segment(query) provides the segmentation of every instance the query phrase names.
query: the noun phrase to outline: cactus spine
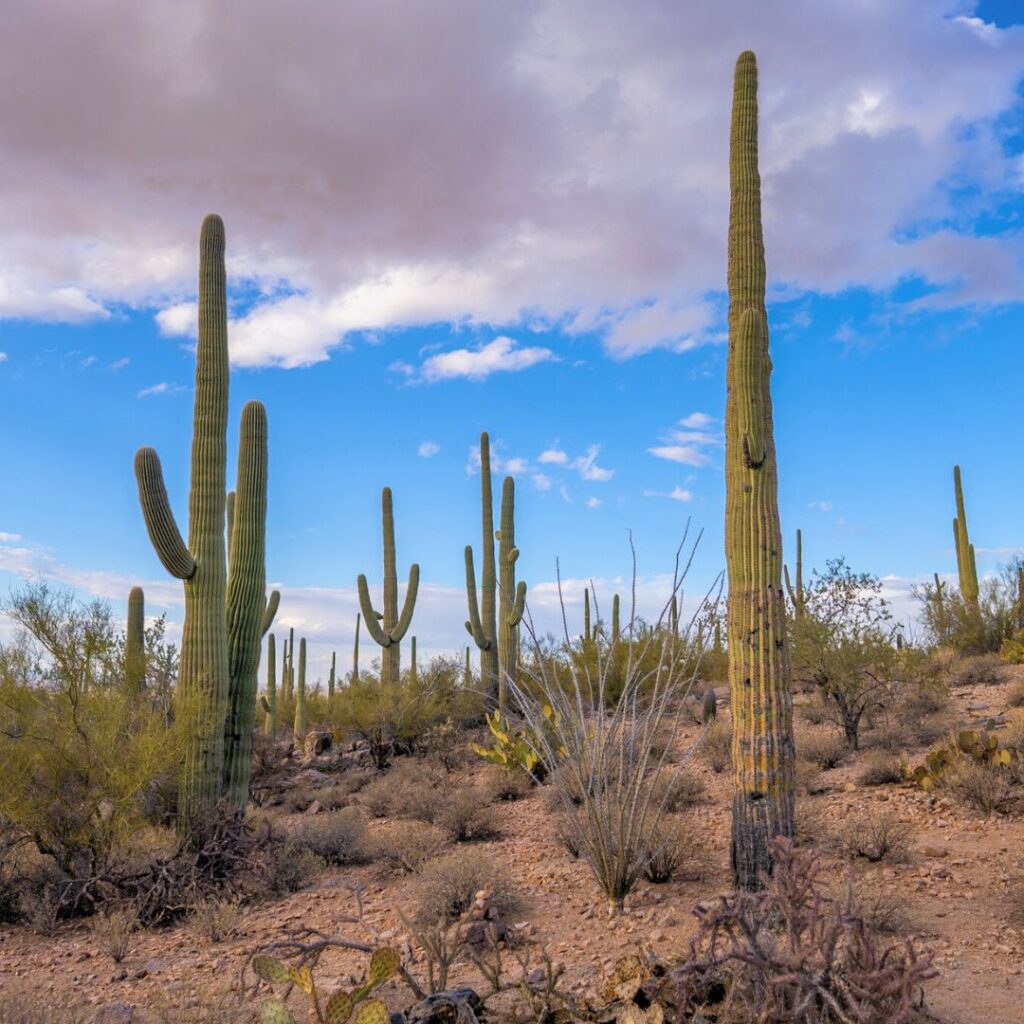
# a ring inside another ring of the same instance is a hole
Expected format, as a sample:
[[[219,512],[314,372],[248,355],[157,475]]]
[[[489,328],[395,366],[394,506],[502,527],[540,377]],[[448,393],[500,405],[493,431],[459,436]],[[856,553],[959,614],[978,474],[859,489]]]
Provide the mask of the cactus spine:
[[[614,594],[612,604],[612,640],[613,644],[618,642],[620,638],[620,595]]]
[[[794,834],[794,747],[792,729],[792,697],[787,653],[781,560],[781,541],[777,497],[777,471],[773,437],[763,243],[757,137],[757,71],[755,54],[747,50],[738,57],[735,73],[730,150],[730,209],[728,251],[729,333],[726,423],[726,556],[728,576],[728,656],[733,715],[733,759],[735,770],[731,861],[737,887],[756,889],[762,872],[770,872],[769,839]]]
[[[353,658],[353,665],[351,677],[351,682],[356,682],[359,678],[359,638],[361,619],[361,614],[357,612],[354,643]]]
[[[328,681],[328,698],[332,700],[335,694],[336,678],[336,652],[332,652],[331,666]]]
[[[974,546],[970,541],[967,524],[960,467],[954,465],[954,481],[957,515],[953,522],[953,526],[961,596],[970,608],[977,612],[979,599],[979,589]]]
[[[159,458],[153,448],[141,447],[134,458],[139,497],[148,533],[161,562],[171,575],[184,581],[185,613],[179,669],[179,695],[196,713],[196,723],[188,742],[179,781],[179,824],[184,827],[214,805],[224,792],[225,725],[232,698],[232,678],[239,687],[252,685],[251,704],[255,701],[252,661],[258,662],[258,646],[264,611],[264,593],[254,594],[255,582],[262,580],[263,548],[259,498],[261,471],[265,505],[265,415],[255,402],[243,414],[243,441],[238,458],[248,474],[247,507],[240,513],[250,534],[245,544],[236,543],[234,513],[227,524],[226,485],[228,393],[229,380],[224,227],[220,218],[212,214],[203,221],[200,240],[198,337],[187,546],[171,512]],[[229,597],[225,527],[232,531],[232,548],[238,552],[238,583]]]
[[[307,729],[306,692],[306,639],[301,638],[299,648],[299,661],[296,693],[294,722],[293,727],[294,735],[300,739],[304,738]]]
[[[495,565],[492,484],[489,449],[489,435],[484,431],[480,436],[482,532],[482,572],[480,601],[478,606],[472,545],[466,545],[464,554],[469,618],[464,625],[480,651],[481,687],[486,696],[500,701],[500,678],[497,617],[497,581]]]
[[[791,581],[788,566],[784,566],[784,573],[785,583],[794,612],[794,616],[798,621],[803,619],[806,606],[806,599],[803,584],[802,557],[802,537],[801,530],[797,529],[796,537],[795,587]]]
[[[379,616],[373,608],[365,575],[358,576],[358,591],[363,618],[372,639],[382,647],[381,684],[398,683],[400,671],[400,643],[411,623],[419,584],[419,566],[415,563],[411,566],[407,591],[401,614],[398,610],[398,590],[392,495],[390,488],[385,487],[382,492],[382,523],[384,558],[383,614]]]
[[[125,683],[129,694],[136,696],[142,693],[145,682],[146,673],[144,592],[142,588],[135,586],[130,591],[128,599],[124,662]]]
[[[498,639],[499,673],[498,706],[503,710],[506,705],[507,682],[515,683],[519,648],[519,628],[525,608],[526,582],[516,581],[515,564],[519,557],[519,551],[515,544],[515,528],[514,511],[515,489],[514,479],[510,476],[503,481],[500,528],[498,533],[500,586],[498,621],[499,625]]]
[[[267,638],[267,690],[265,700],[265,716],[264,731],[267,736],[273,737],[277,735],[276,667],[276,641],[272,632]]]

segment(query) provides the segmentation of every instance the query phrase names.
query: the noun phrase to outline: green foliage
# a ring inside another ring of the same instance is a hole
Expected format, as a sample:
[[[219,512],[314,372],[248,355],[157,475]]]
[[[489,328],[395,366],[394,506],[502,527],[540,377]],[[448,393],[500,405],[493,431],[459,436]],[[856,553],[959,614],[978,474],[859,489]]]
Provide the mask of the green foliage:
[[[387,1024],[389,1016],[386,1004],[378,998],[371,998],[374,991],[393,977],[400,968],[400,956],[392,947],[378,947],[371,955],[363,984],[349,989],[339,988],[324,1002],[310,966],[291,966],[267,954],[257,954],[252,958],[251,967],[256,976],[273,987],[296,987],[309,998],[311,1018],[320,1024]],[[266,1024],[294,1024],[295,1020],[283,999],[275,997],[261,1003],[261,1023]]]
[[[536,780],[542,781],[547,771],[538,751],[543,748],[528,724],[514,725],[507,715],[503,716],[499,709],[491,715],[486,715],[486,721],[493,738],[492,746],[486,747],[473,743],[470,748],[479,756],[501,767],[510,774],[523,771]],[[550,704],[545,704],[541,710],[549,732],[558,725],[558,718]]]
[[[1007,768],[1011,766],[1018,755],[1012,750],[1001,745],[998,738],[984,731],[962,730],[928,752],[923,763],[911,768],[905,754],[902,763],[904,777],[926,791],[931,792],[946,779],[952,771],[965,762],[969,762],[995,769]]]

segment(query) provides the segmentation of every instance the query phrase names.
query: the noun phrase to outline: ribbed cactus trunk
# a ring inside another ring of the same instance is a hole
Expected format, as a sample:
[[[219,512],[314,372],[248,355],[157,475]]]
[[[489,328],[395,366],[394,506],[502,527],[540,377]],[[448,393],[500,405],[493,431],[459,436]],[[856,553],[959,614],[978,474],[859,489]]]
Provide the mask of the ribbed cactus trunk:
[[[960,591],[965,604],[976,612],[979,607],[979,589],[974,546],[969,537],[965,508],[960,467],[954,465],[954,481],[957,515],[953,522]]]
[[[757,67],[753,52],[743,52],[736,64],[730,151],[730,210],[728,256],[729,330],[726,421],[726,557],[728,576],[728,637],[735,779],[731,858],[736,886],[747,890],[759,887],[762,872],[772,871],[769,843],[774,836],[794,836],[794,753],[791,692],[786,639],[776,461],[773,436],[767,318],[765,307],[765,270],[758,161]]]
[[[592,642],[592,638],[590,596],[589,588],[585,586],[584,595],[584,631],[583,635],[584,643],[588,645]]]
[[[188,739],[179,787],[179,821],[184,825],[203,816],[220,798],[222,787],[225,712],[228,698],[229,670],[225,616],[226,578],[225,546],[226,444],[229,369],[228,360],[224,226],[219,217],[210,214],[203,222],[200,245],[198,334],[187,548],[173,519],[158,457],[152,448],[140,448],[135,463],[140,499],[150,538],[167,571],[184,582],[185,610],[179,669],[178,694],[196,723]]]
[[[329,700],[333,699],[335,695],[336,681],[336,652],[332,652],[331,664],[328,681],[328,696]]]
[[[136,586],[130,589],[127,610],[127,621],[125,639],[124,667],[125,685],[128,693],[133,696],[138,696],[144,689],[147,668],[145,646],[145,612],[144,593],[141,587]]]
[[[673,594],[671,601],[670,612],[670,626],[673,636],[679,636],[679,607],[677,595]]]
[[[283,669],[283,694],[286,701],[292,700],[294,693],[294,628],[289,629],[289,635],[286,647]]]
[[[419,583],[419,567],[416,563],[411,566],[406,596],[400,615],[398,607],[398,589],[392,493],[386,486],[382,492],[382,521],[384,568],[383,593],[383,613],[379,616],[372,606],[366,576],[360,575],[357,582],[362,613],[367,629],[371,636],[382,648],[381,684],[385,685],[396,683],[400,680],[400,641],[404,638],[412,619]]]
[[[306,684],[306,639],[302,638],[299,645],[299,657],[298,672],[295,698],[295,711],[293,729],[296,738],[301,739],[305,737],[307,729]]]
[[[465,649],[463,681],[463,686],[468,689],[472,684],[472,676],[470,654],[470,647],[467,645]]]
[[[799,621],[803,619],[806,606],[806,598],[803,584],[802,539],[801,529],[796,531],[796,547],[795,584],[791,581],[788,566],[784,566],[784,573],[785,583],[793,609],[795,619]]]
[[[612,643],[615,644],[619,643],[621,626],[620,619],[620,595],[614,594],[612,604]]]
[[[361,614],[357,612],[353,653],[353,664],[351,678],[352,683],[358,681],[359,677],[359,639],[361,619]]]
[[[275,636],[271,633],[267,639],[267,674],[266,701],[264,730],[266,735],[270,737],[277,737],[277,706],[276,683],[276,643]]]
[[[224,768],[224,798],[231,806],[244,807],[248,800],[261,642],[276,613],[278,597],[276,590],[268,603],[266,598],[265,541],[267,500],[268,434],[266,412],[261,403],[252,401],[243,406],[238,455],[237,488],[233,493],[226,606],[226,615],[229,661],[229,693],[225,731]]]
[[[493,700],[500,700],[500,662],[498,645],[497,580],[494,545],[495,540],[491,469],[489,449],[489,435],[484,431],[480,436],[482,535],[482,573],[479,606],[478,602],[472,546],[467,544],[464,552],[469,619],[464,623],[480,652],[480,673],[482,691]]]
[[[414,687],[418,682],[417,649],[417,641],[415,636],[412,636],[410,646],[410,679]]]
[[[519,648],[519,629],[525,606],[526,582],[516,582],[516,563],[520,554],[515,545],[515,520],[514,516],[515,486],[513,477],[506,477],[503,483],[500,527],[498,535],[499,544],[500,594],[498,621],[499,628],[498,637],[499,672],[498,706],[503,711],[506,706],[508,683],[515,683]]]

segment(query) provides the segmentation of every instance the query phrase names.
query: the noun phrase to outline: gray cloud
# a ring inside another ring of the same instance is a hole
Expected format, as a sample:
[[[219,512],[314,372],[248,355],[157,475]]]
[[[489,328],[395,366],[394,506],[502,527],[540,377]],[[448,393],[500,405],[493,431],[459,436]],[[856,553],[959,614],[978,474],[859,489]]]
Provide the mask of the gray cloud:
[[[198,221],[211,208],[228,220],[231,274],[256,284],[261,299],[238,314],[231,343],[236,364],[293,366],[320,360],[350,332],[432,322],[559,325],[569,332],[596,330],[619,359],[659,346],[681,349],[714,340],[725,261],[727,124],[733,60],[748,45],[758,51],[761,68],[766,233],[773,284],[785,293],[863,285],[884,291],[908,276],[922,276],[934,289],[920,304],[931,308],[1015,301],[1020,292],[1022,243],[1018,233],[976,238],[951,199],[951,186],[997,196],[1020,190],[1019,169],[1003,153],[994,118],[1012,105],[1024,67],[1024,30],[997,30],[971,17],[969,0],[797,0],[700,5],[657,0],[542,0],[513,4],[468,0],[248,3],[242,18],[232,6],[170,0],[15,4],[0,38],[0,316],[76,321],[106,316],[116,303],[171,310],[160,323],[171,334],[187,326]]]

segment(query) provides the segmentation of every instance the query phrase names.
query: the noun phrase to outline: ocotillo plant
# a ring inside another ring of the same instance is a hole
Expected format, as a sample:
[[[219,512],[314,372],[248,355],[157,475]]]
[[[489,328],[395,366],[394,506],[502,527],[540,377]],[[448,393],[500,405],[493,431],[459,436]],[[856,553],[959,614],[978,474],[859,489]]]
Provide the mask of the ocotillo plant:
[[[227,425],[229,380],[224,227],[220,218],[212,214],[203,221],[200,242],[198,329],[188,540],[186,546],[171,510],[159,459],[153,448],[139,448],[134,461],[141,505],[149,536],[164,567],[184,584],[185,612],[179,668],[178,692],[181,700],[196,712],[196,723],[189,736],[179,782],[179,823],[183,828],[213,806],[222,795],[224,782],[225,716],[229,704],[232,663],[229,647],[229,622],[235,622],[233,636],[244,634],[258,642],[265,596],[228,608],[227,601],[228,578],[225,543]],[[262,564],[263,534],[260,530],[258,553],[233,543],[244,572],[257,575]],[[260,461],[259,439],[254,429],[240,452],[240,462]],[[244,653],[239,640],[238,658]]]
[[[276,644],[275,637],[272,632],[267,638],[267,684],[265,702],[265,735],[276,738],[277,732],[276,668]]]
[[[359,678],[359,636],[361,620],[361,614],[357,612],[353,656],[353,666],[350,681],[355,683]]]
[[[478,605],[473,553],[472,545],[466,545],[464,553],[469,618],[464,625],[480,651],[481,688],[491,699],[498,699],[500,671],[499,666],[497,614],[497,578],[495,565],[492,485],[488,434],[484,431],[480,436],[480,453],[482,532],[480,598]]]
[[[302,637],[299,644],[299,658],[297,684],[295,695],[295,711],[293,729],[296,738],[301,739],[305,737],[307,726],[306,691],[306,640]]]
[[[520,553],[515,544],[515,528],[514,511],[515,489],[514,479],[510,476],[503,481],[500,530],[498,530],[500,586],[498,621],[499,684],[498,699],[499,710],[505,708],[508,681],[515,683],[519,648],[519,628],[525,608],[526,582],[516,580],[515,565]]]
[[[145,683],[146,672],[144,592],[141,587],[136,586],[131,589],[128,600],[126,633],[125,637],[124,666],[125,684],[128,692],[134,696],[141,693]]]
[[[792,697],[787,653],[781,559],[781,537],[777,498],[777,471],[773,434],[767,318],[765,307],[765,271],[757,139],[757,70],[755,54],[747,50],[736,63],[730,147],[730,209],[728,247],[729,338],[727,370],[726,441],[726,557],[728,576],[728,655],[733,721],[732,753],[735,772],[732,830],[732,866],[737,887],[755,889],[763,873],[771,872],[770,840],[777,835],[792,837],[794,830],[794,748],[792,728]]]
[[[966,604],[974,610],[978,610],[979,590],[974,546],[969,537],[963,493],[960,466],[954,466],[954,483],[957,514],[953,521],[953,526],[961,596]]]
[[[419,582],[419,565],[414,563],[411,567],[404,604],[400,616],[398,609],[398,589],[392,494],[390,488],[385,487],[382,492],[382,523],[384,560],[383,611],[381,617],[373,608],[365,575],[358,576],[358,591],[363,618],[372,639],[382,647],[381,684],[398,683],[400,670],[400,642],[407,632],[413,615]]]
[[[328,698],[332,700],[335,694],[336,676],[336,652],[332,652],[331,664],[328,682]]]
[[[806,598],[803,583],[802,548],[802,537],[801,530],[797,529],[796,537],[795,586],[791,581],[788,566],[784,566],[784,573],[785,583],[794,612],[795,619],[800,620],[804,617],[806,605]]]

